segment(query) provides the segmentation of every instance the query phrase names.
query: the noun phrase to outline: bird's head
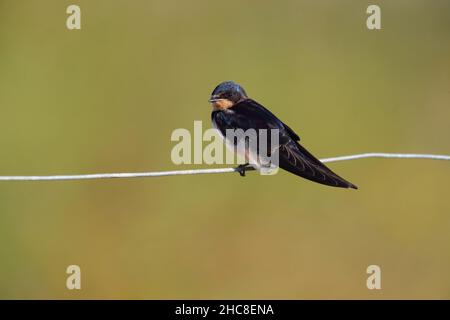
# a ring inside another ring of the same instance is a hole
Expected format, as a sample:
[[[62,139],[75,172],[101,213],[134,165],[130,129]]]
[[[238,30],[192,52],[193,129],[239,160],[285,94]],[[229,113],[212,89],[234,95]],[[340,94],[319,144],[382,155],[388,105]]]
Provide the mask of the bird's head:
[[[209,100],[212,105],[213,109],[218,110],[222,110],[227,109],[231,107],[237,103],[248,98],[244,89],[238,84],[232,81],[227,81],[219,84],[213,91]]]

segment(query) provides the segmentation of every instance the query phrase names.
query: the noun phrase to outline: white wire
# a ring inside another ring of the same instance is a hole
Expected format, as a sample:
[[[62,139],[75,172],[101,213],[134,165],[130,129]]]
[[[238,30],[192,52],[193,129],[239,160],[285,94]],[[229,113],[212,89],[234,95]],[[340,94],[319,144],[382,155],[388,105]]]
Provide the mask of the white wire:
[[[396,158],[419,159],[426,159],[441,160],[445,160],[450,161],[450,156],[446,155],[421,154],[411,154],[389,153],[365,153],[361,154],[342,156],[322,159],[319,160],[324,163],[330,162],[334,162],[350,160],[366,158]]]
[[[0,176],[0,181],[50,181],[73,180],[107,179],[124,178],[162,177],[165,176],[189,175],[208,174],[216,174],[238,172],[237,168],[215,168],[213,169],[198,169],[188,170],[166,171],[153,172],[131,173],[115,173],[93,174],[69,175],[28,176]],[[417,159],[445,160],[450,161],[450,155],[416,154],[383,153],[364,153],[360,154],[320,159],[320,161],[324,163],[352,160],[366,158],[394,158]]]

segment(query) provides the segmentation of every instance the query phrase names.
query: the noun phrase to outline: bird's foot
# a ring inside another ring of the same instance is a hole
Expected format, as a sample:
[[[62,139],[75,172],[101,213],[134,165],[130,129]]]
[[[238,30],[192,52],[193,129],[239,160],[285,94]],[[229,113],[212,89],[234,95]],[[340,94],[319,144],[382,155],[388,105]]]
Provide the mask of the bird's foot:
[[[243,164],[238,166],[236,169],[236,170],[240,175],[241,177],[245,177],[246,170],[249,169],[246,167],[250,164],[246,163],[248,164]]]

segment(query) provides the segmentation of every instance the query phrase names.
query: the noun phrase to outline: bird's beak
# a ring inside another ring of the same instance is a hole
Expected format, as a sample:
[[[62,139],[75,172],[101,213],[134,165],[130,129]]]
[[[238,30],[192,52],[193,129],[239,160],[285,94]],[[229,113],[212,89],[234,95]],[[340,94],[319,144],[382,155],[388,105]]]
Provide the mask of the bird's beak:
[[[211,103],[213,103],[221,100],[223,99],[221,99],[216,96],[211,96],[209,100],[207,100]]]

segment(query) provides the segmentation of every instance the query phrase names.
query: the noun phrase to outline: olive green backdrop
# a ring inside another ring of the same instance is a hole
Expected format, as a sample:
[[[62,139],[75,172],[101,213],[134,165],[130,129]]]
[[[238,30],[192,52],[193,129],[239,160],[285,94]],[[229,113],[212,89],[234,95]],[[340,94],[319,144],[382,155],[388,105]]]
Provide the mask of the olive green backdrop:
[[[366,27],[366,8],[373,1],[250,1],[236,0],[48,1],[0,0],[0,175],[62,174],[151,171],[196,168],[208,166],[175,166],[170,159],[172,130],[193,127],[193,120],[203,120],[205,129],[209,127],[210,109],[207,100],[212,89],[222,80],[235,80],[246,88],[249,95],[269,108],[299,133],[305,146],[320,158],[366,152],[393,152],[450,153],[450,1],[375,1],[382,9],[382,31],[369,31]],[[291,298],[450,298],[450,163],[426,160],[368,159],[329,164],[331,168],[360,187],[358,191],[329,188],[283,173],[268,178],[251,172],[245,179],[233,174],[104,181],[40,182],[0,182],[0,298]],[[74,263],[82,269],[82,291],[67,291],[65,268]],[[373,263],[382,267],[382,291],[366,289],[366,268]],[[77,3],[81,8],[82,30],[71,31],[66,28],[66,6]]]

